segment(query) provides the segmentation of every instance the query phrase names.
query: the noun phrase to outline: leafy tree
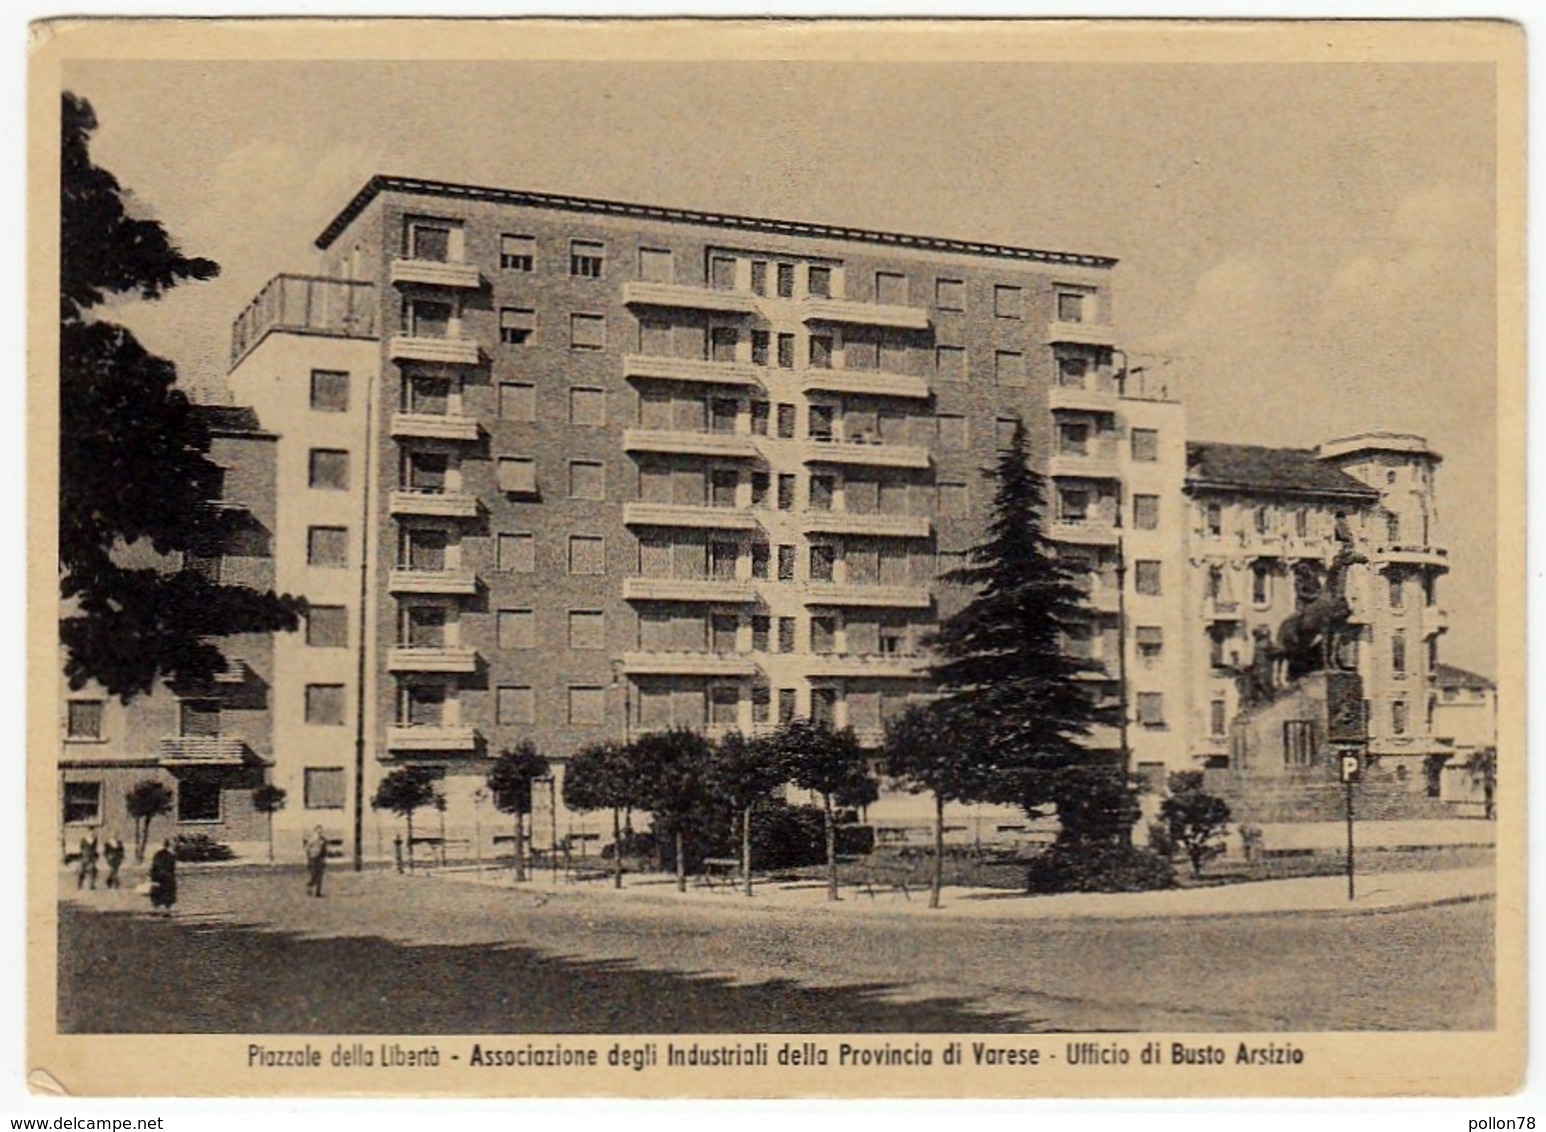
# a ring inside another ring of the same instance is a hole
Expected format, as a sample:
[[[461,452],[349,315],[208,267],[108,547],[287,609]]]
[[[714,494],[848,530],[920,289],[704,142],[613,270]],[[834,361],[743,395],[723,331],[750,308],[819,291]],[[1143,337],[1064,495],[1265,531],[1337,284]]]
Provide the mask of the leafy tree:
[[[909,707],[903,714],[887,723],[885,749],[885,772],[911,793],[927,792],[933,795],[935,806],[934,857],[929,907],[939,908],[942,887],[944,811],[946,803],[970,801],[992,793],[991,779],[980,757],[981,738],[973,733],[971,721],[959,718],[943,706],[918,704]]]
[[[428,768],[417,766],[405,766],[394,769],[381,780],[371,803],[373,809],[392,812],[405,820],[407,828],[408,865],[411,871],[414,865],[413,849],[414,841],[413,816],[418,809],[433,805],[438,794],[436,774]]]
[[[814,792],[821,797],[825,823],[828,900],[839,900],[837,881],[835,805],[862,806],[870,804],[878,795],[877,787],[865,764],[862,751],[851,728],[836,731],[825,725],[806,720],[795,720],[777,730],[769,740],[789,778],[799,788]]]
[[[192,684],[206,681],[224,665],[223,654],[208,638],[238,633],[294,630],[305,605],[299,600],[209,580],[194,572],[127,566],[115,552],[143,541],[159,556],[215,551],[227,541],[239,518],[212,505],[221,491],[221,469],[209,459],[210,434],[198,410],[176,386],[175,366],[145,350],[127,329],[96,317],[94,311],[111,297],[130,294],[152,301],[183,281],[214,279],[220,268],[211,260],[183,255],[158,221],[131,216],[128,190],[90,159],[89,142],[98,122],[89,103],[68,93],[63,96],[61,203],[60,472],[60,592],[72,611],[60,620],[66,675],[74,690],[94,679],[125,702],[151,689],[159,675]]]
[[[614,888],[622,888],[623,837],[621,823],[622,812],[638,803],[636,778],[631,769],[629,748],[614,743],[602,743],[585,747],[572,756],[566,766],[562,789],[564,805],[581,813],[610,808],[612,816],[613,836]]]
[[[741,869],[745,895],[753,895],[752,870],[752,813],[758,804],[771,798],[776,790],[787,781],[787,775],[778,760],[775,747],[764,740],[749,740],[738,732],[731,732],[715,746],[709,776],[710,788],[715,797],[733,810],[739,817]]]
[[[174,804],[173,792],[163,783],[155,779],[142,779],[127,791],[125,797],[126,808],[134,823],[135,860],[142,863],[148,843],[150,824],[154,818],[171,812]]]
[[[1484,797],[1484,816],[1487,821],[1495,818],[1495,798],[1497,779],[1497,753],[1495,747],[1489,746],[1476,749],[1469,757],[1464,767],[1472,782],[1482,788]]]
[[[684,835],[688,826],[708,808],[707,778],[710,756],[710,744],[700,733],[684,728],[674,729],[647,734],[634,741],[630,760],[640,788],[640,801],[653,815],[658,826],[670,832],[674,840],[677,891],[686,891],[686,875]]]
[[[1023,422],[1017,422],[1011,443],[990,474],[996,484],[993,510],[984,541],[969,550],[967,564],[945,575],[945,582],[974,588],[975,596],[960,610],[943,621],[930,644],[940,659],[931,669],[931,679],[942,694],[941,709],[956,720],[973,721],[982,739],[976,743],[983,773],[977,800],[1020,804],[1030,812],[1052,803],[1065,825],[1085,818],[1077,811],[1090,795],[1091,775],[1078,770],[1096,761],[1081,741],[1097,725],[1117,725],[1121,709],[1099,705],[1085,676],[1100,669],[1063,651],[1064,633],[1082,620],[1083,597],[1070,570],[1043,533],[1044,479],[1028,465],[1028,442]]]
[[[272,865],[274,858],[273,815],[284,808],[288,793],[282,788],[270,783],[265,783],[254,790],[251,799],[253,809],[266,816],[268,836],[268,860]]]
[[[532,811],[533,782],[550,774],[549,761],[539,754],[528,739],[515,747],[503,749],[487,774],[486,781],[496,808],[503,813],[513,814],[515,821],[515,845],[514,880],[520,883],[527,879],[525,860],[525,816]]]
[[[1166,825],[1171,841],[1185,852],[1192,866],[1194,876],[1200,876],[1204,864],[1224,853],[1226,848],[1224,841],[1231,814],[1226,801],[1203,790],[1204,777],[1201,771],[1171,773],[1168,783],[1171,795],[1161,803],[1160,816]]]

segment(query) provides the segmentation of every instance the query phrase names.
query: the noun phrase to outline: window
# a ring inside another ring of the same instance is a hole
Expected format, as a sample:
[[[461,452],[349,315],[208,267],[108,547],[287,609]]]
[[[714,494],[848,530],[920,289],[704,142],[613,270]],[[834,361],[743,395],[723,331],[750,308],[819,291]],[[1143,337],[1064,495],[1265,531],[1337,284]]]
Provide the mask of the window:
[[[1059,454],[1069,456],[1086,456],[1089,451],[1089,441],[1090,427],[1083,423],[1061,423],[1058,427],[1058,446]]]
[[[523,272],[530,272],[534,270],[535,256],[535,238],[528,236],[507,234],[500,237],[500,265],[502,269]]]
[[[778,479],[778,510],[792,510],[794,506],[796,483],[796,475],[792,473],[780,473]]]
[[[809,367],[817,369],[830,369],[832,363],[833,339],[831,335],[812,334],[809,339]]]
[[[964,415],[952,414],[939,414],[936,418],[936,425],[939,447],[943,450],[959,451],[967,449],[969,445],[967,419]]]
[[[820,582],[829,582],[833,581],[836,552],[833,546],[825,544],[815,544],[809,547],[809,558],[810,580]]]
[[[605,485],[605,464],[599,461],[571,460],[569,467],[569,494],[572,499],[593,500],[604,500],[606,496]]]
[[[672,327],[670,322],[664,320],[651,318],[639,318],[639,349],[642,354],[654,356],[670,356],[673,348]]]
[[[1131,435],[1131,447],[1132,459],[1136,462],[1156,462],[1158,458],[1158,431],[1153,429],[1133,428]]]
[[[605,249],[602,242],[583,240],[570,240],[570,275],[575,277],[590,278],[601,278],[603,274]]]
[[[738,721],[739,705],[739,688],[733,684],[714,684],[709,689],[709,724],[725,727],[733,725]]]
[[[1258,534],[1267,534],[1271,528],[1271,510],[1266,506],[1259,506],[1254,509],[1253,520],[1255,529]]]
[[[950,345],[941,345],[936,347],[935,356],[935,366],[938,379],[946,381],[962,381],[966,379],[966,352],[963,347]]]
[[[793,368],[795,361],[795,335],[788,333],[780,333],[777,338],[777,363],[780,368]]]
[[[795,689],[784,688],[778,690],[778,724],[785,725],[795,720],[796,704]]]
[[[752,261],[751,266],[751,285],[753,292],[759,295],[767,295],[767,261]]]
[[[306,612],[306,645],[312,647],[344,648],[348,646],[348,620],[346,606],[311,605]]]
[[[399,710],[402,724],[411,727],[439,727],[445,722],[447,693],[445,686],[438,684],[409,684],[402,687]]]
[[[343,767],[314,768],[304,768],[303,785],[303,805],[306,810],[342,810],[345,804],[346,773]]]
[[[569,542],[569,572],[574,575],[601,575],[605,573],[605,561],[604,540],[601,536],[571,535]]]
[[[831,296],[831,271],[829,267],[817,265],[811,265],[808,270],[807,285],[808,294],[814,297],[826,298]]]
[[[1076,355],[1059,355],[1057,361],[1057,379],[1060,387],[1072,389],[1086,389],[1090,366],[1087,358]]]
[[[501,344],[514,345],[526,343],[536,329],[536,312],[531,308],[500,308],[499,317],[499,336]]]
[[[536,642],[536,623],[535,610],[528,608],[500,609],[497,614],[497,646],[502,650],[522,650],[535,648]]]
[[[935,299],[936,305],[940,310],[961,311],[965,309],[966,294],[964,281],[955,279],[939,278],[936,282],[936,294]]]
[[[1084,302],[1086,297],[1083,293],[1070,291],[1059,291],[1056,298],[1057,320],[1066,323],[1080,323],[1084,321]]]
[[[753,507],[766,507],[770,488],[770,473],[755,470],[751,475],[751,503]]]
[[[1401,610],[1404,605],[1404,580],[1398,576],[1391,576],[1388,580],[1388,605],[1393,610]]]
[[[795,405],[787,403],[780,403],[777,408],[777,429],[778,437],[782,439],[793,439],[795,435],[797,414]]]
[[[880,271],[876,273],[875,280],[876,301],[880,304],[893,305],[906,305],[909,300],[908,279],[904,274]]]
[[[1136,642],[1138,655],[1142,658],[1150,660],[1159,658],[1163,651],[1163,631],[1161,627],[1153,626],[1138,626],[1136,632]]]
[[[1398,699],[1391,702],[1391,730],[1394,735],[1405,735],[1408,729],[1409,707],[1405,700]]]
[[[1208,502],[1205,507],[1205,529],[1208,536],[1214,538],[1221,537],[1222,529],[1222,506],[1216,502]]]
[[[817,511],[831,511],[835,492],[836,478],[830,475],[812,474],[809,480],[809,509]]]
[[[830,654],[836,650],[837,618],[828,614],[811,617],[811,652],[818,654]]]
[[[536,418],[536,384],[525,382],[503,382],[499,384],[498,403],[499,419],[522,422],[534,422]]]
[[[1270,604],[1272,597],[1271,574],[1270,567],[1261,562],[1255,562],[1252,567],[1252,602],[1258,606],[1266,606]]]
[[[334,568],[346,566],[348,550],[348,528],[315,526],[308,529],[308,565],[317,567]]]
[[[1294,524],[1296,537],[1303,539],[1308,536],[1308,514],[1305,508],[1297,508],[1294,513]]]
[[[793,581],[795,576],[796,548],[792,545],[785,544],[778,547],[778,580],[782,582]]]
[[[739,484],[739,473],[733,469],[711,469],[709,475],[709,506],[717,508],[733,508],[737,506],[737,496]]]
[[[709,328],[708,343],[708,360],[720,363],[736,363],[739,341],[739,331],[736,327],[724,326],[713,326]]]
[[[1163,694],[1158,692],[1139,692],[1136,697],[1138,722],[1144,727],[1159,728],[1165,726],[1163,702]]]
[[[1391,513],[1386,515],[1387,542],[1392,545],[1399,545],[1401,538],[1401,519],[1399,514]]]
[[[1137,560],[1135,564],[1135,587],[1138,594],[1148,596],[1159,596],[1162,592],[1161,562],[1152,560]]]
[[[65,783],[63,790],[63,820],[65,824],[94,824],[100,821],[101,811],[101,783],[97,781],[75,781]]]
[[[515,533],[500,533],[497,540],[496,569],[502,572],[523,573],[533,573],[535,568],[534,557],[534,536],[526,531]]]
[[[199,822],[218,822],[221,818],[221,791],[219,778],[206,772],[180,775],[177,782],[177,820],[184,823]]]
[[[441,339],[449,337],[454,310],[450,303],[423,299],[406,301],[403,312],[405,332],[411,336]]]
[[[1283,735],[1284,765],[1292,767],[1306,767],[1314,765],[1317,742],[1317,729],[1313,720],[1288,720],[1283,723]]]
[[[767,615],[752,615],[752,652],[769,652],[771,628],[771,618]]]
[[[735,288],[736,261],[734,257],[722,255],[711,255],[709,262],[709,273],[710,287],[717,290],[731,290]]]
[[[1090,493],[1085,489],[1060,489],[1058,496],[1058,519],[1064,523],[1083,524],[1089,519]]]
[[[1023,292],[1020,287],[1008,285],[996,285],[994,289],[994,313],[997,318],[1018,319],[1022,317],[1023,301]]]
[[[570,424],[578,426],[599,427],[606,425],[606,394],[603,389],[591,387],[575,387],[570,390]]]
[[[446,263],[450,258],[452,228],[448,222],[417,219],[409,219],[406,226],[406,253],[411,259]]]
[[[339,726],[345,724],[345,686],[340,684],[310,684],[305,686],[305,722],[309,724]]]
[[[950,483],[942,482],[937,485],[938,497],[938,511],[941,517],[960,517],[968,514],[968,486],[964,483]]]
[[[811,720],[818,725],[830,727],[835,726],[836,707],[838,699],[838,690],[833,687],[815,687],[811,693]]]
[[[104,700],[70,700],[67,706],[66,738],[73,740],[101,740],[103,736],[103,722]]]
[[[751,545],[751,576],[755,579],[768,579],[770,566],[770,548],[768,544],[758,542]]]
[[[496,723],[501,725],[524,724],[531,724],[535,722],[535,708],[534,689],[529,686],[500,686],[496,692]]]
[[[533,495],[537,493],[536,462],[534,457],[503,457],[498,460],[497,469],[497,483],[500,491],[509,494]]]
[[[425,605],[409,605],[402,608],[402,616],[399,628],[399,643],[407,647],[420,648],[443,648],[447,642],[446,628],[450,621],[450,612],[445,606]]]
[[[448,414],[451,384],[448,379],[435,377],[415,376],[405,383],[405,410],[410,413],[431,416],[444,416]]]
[[[575,610],[570,612],[569,627],[569,648],[574,649],[602,649],[606,646],[604,612],[599,610]]]
[[[795,617],[780,617],[779,622],[779,652],[786,654],[794,652],[796,645],[796,631],[797,623]]]
[[[605,317],[601,315],[576,313],[571,315],[571,349],[599,350],[604,348],[606,339],[605,328]]]
[[[751,330],[751,360],[753,364],[766,367],[769,363],[770,337],[769,332],[764,330]]]
[[[1007,450],[1012,446],[1016,427],[1020,423],[1018,418],[997,417],[994,426],[995,449],[1000,452]]]
[[[1209,734],[1214,737],[1223,737],[1226,733],[1226,701],[1222,699],[1214,699],[1210,702],[1209,717]]]
[[[425,528],[405,530],[403,536],[404,542],[402,558],[409,569],[425,571],[442,571],[447,568],[446,551],[449,541],[447,533],[441,530]]]
[[[1158,495],[1136,494],[1134,498],[1134,525],[1136,529],[1145,530],[1156,530],[1159,525],[1159,514],[1160,500]]]
[[[569,724],[577,726],[597,726],[605,723],[605,688],[598,686],[570,686],[569,691]]]
[[[347,412],[349,405],[349,389],[350,375],[346,372],[312,370],[311,378],[310,405],[314,411]]]
[[[792,298],[794,293],[795,269],[793,263],[777,263],[776,268],[776,280],[777,296],[781,298]]]
[[[739,556],[739,549],[737,543],[716,540],[708,543],[709,577],[718,580],[734,580]]]
[[[1391,644],[1392,671],[1395,676],[1401,677],[1406,675],[1407,669],[1407,654],[1405,633],[1397,632],[1392,635]]]
[[[721,654],[731,654],[737,651],[739,627],[739,616],[732,613],[713,613],[710,617],[709,627],[710,635],[709,650]]]
[[[808,436],[815,440],[828,441],[833,440],[833,432],[836,413],[833,405],[811,405],[808,412]]]
[[[752,717],[754,724],[765,724],[771,721],[771,691],[767,684],[759,682],[753,684],[751,689]]]
[[[1026,381],[1025,359],[1023,353],[1012,351],[995,351],[995,380],[998,385],[1013,387],[1023,386]]]
[[[668,284],[674,282],[674,265],[673,254],[669,249],[647,248],[640,247],[639,252],[639,277],[642,281]]]

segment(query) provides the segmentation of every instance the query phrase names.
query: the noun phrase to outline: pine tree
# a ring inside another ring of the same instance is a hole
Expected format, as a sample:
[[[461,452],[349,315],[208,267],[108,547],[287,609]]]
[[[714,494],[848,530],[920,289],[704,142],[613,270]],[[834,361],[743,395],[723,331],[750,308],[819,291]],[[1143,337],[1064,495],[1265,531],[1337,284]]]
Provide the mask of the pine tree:
[[[983,773],[975,800],[1019,804],[1034,813],[1038,806],[1053,804],[1068,826],[1079,809],[1072,795],[1093,763],[1104,762],[1081,742],[1096,725],[1116,725],[1120,709],[1098,704],[1089,677],[1097,667],[1063,652],[1064,632],[1084,620],[1082,595],[1072,572],[1043,533],[1044,479],[1029,466],[1027,437],[1023,422],[1018,422],[1011,442],[990,474],[996,485],[992,516],[984,540],[969,551],[966,564],[944,575],[944,581],[976,590],[966,606],[942,622],[930,645],[939,659],[930,672],[941,697],[936,706],[948,721],[953,715],[964,732],[979,735]]]
[[[61,204],[60,469],[60,560],[62,597],[73,607],[60,626],[70,687],[77,689],[94,679],[125,701],[150,690],[160,675],[191,685],[205,682],[226,663],[213,638],[237,633],[294,630],[303,602],[164,568],[126,566],[119,550],[143,542],[166,561],[182,551],[211,551],[226,542],[237,518],[212,505],[220,490],[221,469],[208,458],[211,437],[197,409],[177,387],[173,364],[150,353],[125,328],[97,318],[94,311],[111,296],[133,294],[152,301],[183,281],[215,278],[220,268],[211,260],[183,255],[158,221],[133,218],[125,204],[127,192],[111,173],[91,163],[88,142],[98,123],[89,103],[68,93],[63,96]]]

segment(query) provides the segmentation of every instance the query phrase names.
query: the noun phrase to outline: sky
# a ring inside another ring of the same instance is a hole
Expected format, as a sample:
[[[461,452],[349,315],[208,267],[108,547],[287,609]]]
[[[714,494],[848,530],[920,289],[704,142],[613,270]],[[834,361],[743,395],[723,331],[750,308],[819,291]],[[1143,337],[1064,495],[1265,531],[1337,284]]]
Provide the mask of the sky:
[[[1115,318],[1123,343],[1154,366],[1186,404],[1192,438],[1311,447],[1328,438],[1377,429],[1421,433],[1444,458],[1438,478],[1440,532],[1453,566],[1440,591],[1454,626],[1441,642],[1441,660],[1496,674],[1496,265],[1494,84],[1490,67],[1458,64],[603,62],[319,62],[73,62],[65,86],[91,101],[101,122],[92,155],[135,192],[137,208],[162,220],[186,251],[215,259],[225,270],[218,281],[181,287],[158,304],[126,302],[113,312],[198,389],[219,389],[232,319],[274,273],[316,269],[314,238],[370,175],[377,172],[1114,255]]]

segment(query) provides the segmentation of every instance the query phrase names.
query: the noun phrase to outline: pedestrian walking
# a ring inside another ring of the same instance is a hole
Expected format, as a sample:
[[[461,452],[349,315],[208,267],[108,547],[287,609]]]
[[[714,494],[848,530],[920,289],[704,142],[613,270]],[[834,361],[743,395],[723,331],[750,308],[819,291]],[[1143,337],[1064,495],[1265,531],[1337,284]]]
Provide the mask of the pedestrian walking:
[[[121,887],[119,874],[121,866],[125,858],[125,848],[121,839],[115,835],[107,840],[103,847],[103,859],[108,868],[108,872],[105,880],[105,887],[111,889],[117,889]]]
[[[306,861],[308,873],[307,894],[320,898],[323,894],[322,890],[326,864],[328,845],[322,826],[318,825],[304,843]]]
[[[153,909],[159,909],[163,915],[170,917],[177,898],[176,859],[173,849],[173,842],[168,838],[152,858],[149,872],[150,882],[150,898]]]
[[[81,889],[89,879],[91,889],[95,891],[98,873],[99,846],[96,830],[90,830],[81,840],[79,847],[79,856],[77,866],[77,888]]]

